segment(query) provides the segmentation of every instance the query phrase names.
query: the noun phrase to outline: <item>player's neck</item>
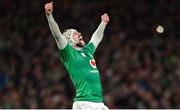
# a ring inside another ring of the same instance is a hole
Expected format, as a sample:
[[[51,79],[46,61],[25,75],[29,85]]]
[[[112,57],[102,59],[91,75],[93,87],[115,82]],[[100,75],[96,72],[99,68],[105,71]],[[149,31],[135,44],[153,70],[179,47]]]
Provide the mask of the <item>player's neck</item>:
[[[84,47],[78,47],[80,46],[73,45],[72,47],[76,49],[76,50],[80,50]]]

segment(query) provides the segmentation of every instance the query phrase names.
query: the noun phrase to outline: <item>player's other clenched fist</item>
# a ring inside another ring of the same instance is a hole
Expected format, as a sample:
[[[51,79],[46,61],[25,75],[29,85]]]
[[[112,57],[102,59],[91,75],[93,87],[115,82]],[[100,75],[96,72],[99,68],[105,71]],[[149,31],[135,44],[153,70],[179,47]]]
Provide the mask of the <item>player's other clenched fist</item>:
[[[49,2],[51,3],[46,3],[45,6],[45,13],[48,15],[52,14],[53,10],[53,2]]]
[[[101,16],[101,20],[105,22],[106,23],[110,22],[109,21],[109,17],[107,13],[106,13]]]

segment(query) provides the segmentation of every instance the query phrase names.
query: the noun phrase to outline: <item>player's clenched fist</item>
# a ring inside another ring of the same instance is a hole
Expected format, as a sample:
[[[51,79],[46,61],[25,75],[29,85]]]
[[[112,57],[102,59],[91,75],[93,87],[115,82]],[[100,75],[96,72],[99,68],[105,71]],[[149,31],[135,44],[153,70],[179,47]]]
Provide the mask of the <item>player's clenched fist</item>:
[[[109,17],[107,13],[106,13],[101,16],[101,20],[105,22],[106,23],[110,22],[109,21]]]
[[[53,2],[49,2],[51,3],[46,3],[45,6],[45,13],[48,15],[52,14],[53,10]]]

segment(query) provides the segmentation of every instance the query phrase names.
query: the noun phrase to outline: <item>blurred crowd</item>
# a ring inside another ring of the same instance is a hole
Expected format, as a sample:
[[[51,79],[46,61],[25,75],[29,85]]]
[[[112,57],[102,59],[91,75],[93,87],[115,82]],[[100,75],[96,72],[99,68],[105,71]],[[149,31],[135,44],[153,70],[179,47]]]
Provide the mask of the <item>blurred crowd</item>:
[[[98,26],[101,20],[101,14],[107,12],[110,17],[110,23],[106,29],[104,38],[97,50],[95,54],[96,61],[101,75],[105,105],[112,109],[125,108],[180,108],[180,45],[179,41],[180,31],[180,27],[179,0],[151,0],[147,1],[143,0],[101,0],[97,1],[93,0],[88,2],[84,0],[56,0],[54,3],[54,16],[62,32],[68,28],[74,28],[81,32],[87,43]],[[0,108],[4,109],[7,108],[32,108],[72,108],[73,99],[75,91],[66,69],[59,60],[58,51],[56,44],[50,32],[44,11],[44,2],[36,0],[20,0],[16,1],[10,0],[1,0],[0,7],[1,16],[0,19]],[[162,25],[165,29],[164,33],[159,34],[154,30],[158,25]]]

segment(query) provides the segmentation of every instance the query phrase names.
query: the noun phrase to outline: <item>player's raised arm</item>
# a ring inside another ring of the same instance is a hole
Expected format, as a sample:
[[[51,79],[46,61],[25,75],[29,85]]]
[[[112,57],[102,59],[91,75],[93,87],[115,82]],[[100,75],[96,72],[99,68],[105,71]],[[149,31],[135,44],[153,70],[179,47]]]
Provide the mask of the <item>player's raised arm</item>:
[[[105,28],[109,21],[109,17],[107,13],[106,13],[102,15],[101,18],[101,22],[97,29],[96,30],[93,34],[91,39],[90,42],[91,42],[95,45],[96,49],[98,45],[99,44],[103,37]]]
[[[67,43],[66,39],[65,39],[60,31],[59,27],[58,26],[58,25],[54,19],[52,14],[53,10],[53,4],[51,1],[50,3],[46,3],[45,6],[45,11],[47,18],[49,26],[53,36],[55,39],[59,49],[64,49],[66,47]]]

